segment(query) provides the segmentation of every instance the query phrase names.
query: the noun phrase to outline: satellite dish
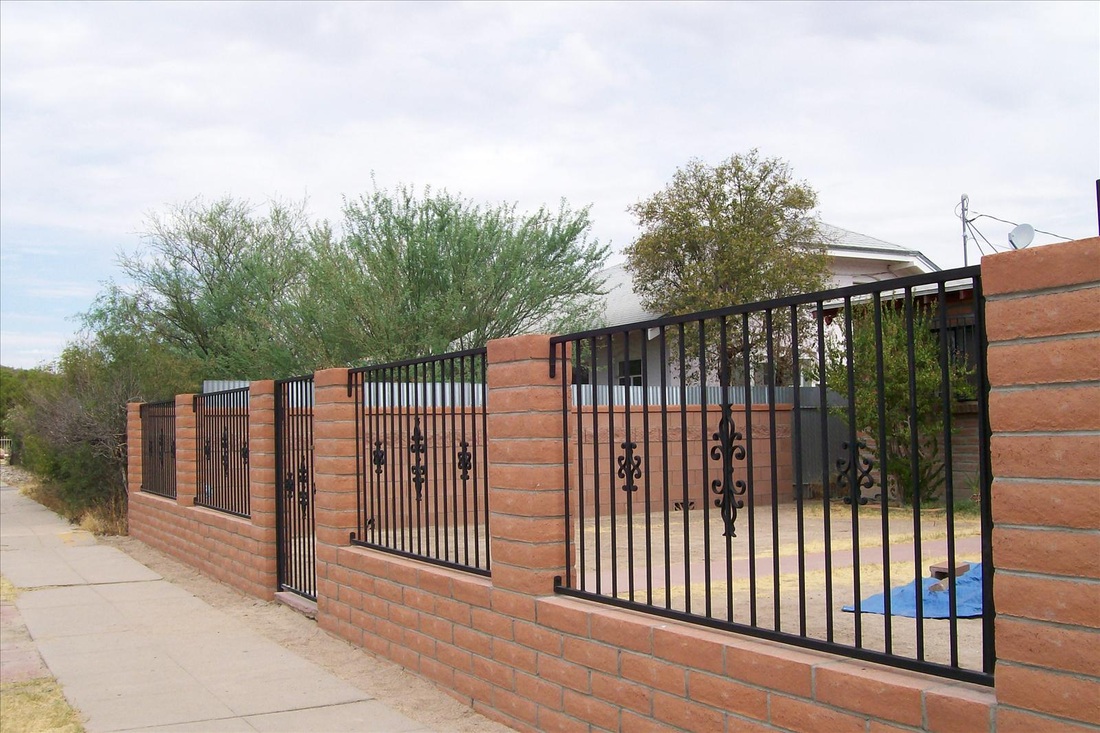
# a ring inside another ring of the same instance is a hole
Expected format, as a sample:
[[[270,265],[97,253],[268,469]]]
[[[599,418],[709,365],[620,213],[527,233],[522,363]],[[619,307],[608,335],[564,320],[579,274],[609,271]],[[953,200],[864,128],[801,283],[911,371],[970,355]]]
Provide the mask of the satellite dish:
[[[1009,242],[1013,249],[1021,249],[1025,248],[1032,243],[1035,232],[1034,228],[1028,224],[1020,224],[1015,227],[1009,232],[1008,237]]]

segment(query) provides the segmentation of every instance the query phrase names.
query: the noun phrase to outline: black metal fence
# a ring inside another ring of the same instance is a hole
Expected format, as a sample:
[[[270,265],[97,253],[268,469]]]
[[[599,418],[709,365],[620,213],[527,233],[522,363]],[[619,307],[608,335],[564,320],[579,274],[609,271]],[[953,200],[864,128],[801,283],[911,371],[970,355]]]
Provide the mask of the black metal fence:
[[[316,491],[314,473],[314,378],[309,376],[277,381],[275,387],[275,447],[277,486],[276,506],[278,581],[280,590],[290,591],[316,601],[315,519],[314,500]]]
[[[143,452],[141,491],[169,498],[176,498],[176,478],[175,401],[165,401],[163,402],[147,403],[140,405],[140,414],[142,433],[144,443]]]
[[[196,415],[197,485],[195,504],[245,518],[250,515],[249,471],[249,388],[241,388],[196,395],[194,399],[194,407]]]
[[[351,542],[480,574],[489,575],[488,494],[485,393],[486,379],[485,348],[358,369],[349,372],[349,395],[353,395],[356,406],[359,528]]]
[[[566,442],[569,567],[558,592],[808,647],[991,685],[994,650],[983,312],[979,268],[973,267],[553,338],[550,373],[561,378]],[[960,398],[977,403],[977,471],[963,486],[951,468],[960,458],[951,413]],[[980,343],[964,352],[952,338],[951,323],[972,323]],[[804,446],[807,416],[817,422],[814,443]],[[818,392],[810,412],[801,403],[808,389]],[[806,461],[806,449],[821,451],[817,461]],[[617,393],[615,399],[582,396]]]

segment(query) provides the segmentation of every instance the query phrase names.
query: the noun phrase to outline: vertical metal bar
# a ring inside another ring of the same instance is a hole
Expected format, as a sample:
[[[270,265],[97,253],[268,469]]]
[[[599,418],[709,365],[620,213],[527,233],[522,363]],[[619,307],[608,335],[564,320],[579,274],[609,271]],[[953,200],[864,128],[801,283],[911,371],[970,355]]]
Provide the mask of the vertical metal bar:
[[[612,334],[608,334],[606,340],[606,359],[609,393],[608,426],[609,472],[609,495],[608,508],[610,524],[611,572],[612,596],[618,597],[618,556],[616,500],[617,496],[616,471],[615,466],[617,452],[615,446],[614,414],[615,409],[614,348],[614,338]]]
[[[481,379],[478,386],[478,399],[482,423],[481,439],[480,444],[482,451],[482,470],[480,483],[482,492],[485,522],[485,531],[480,530],[480,525],[475,529],[483,534],[485,545],[485,564],[484,569],[491,570],[491,556],[489,540],[489,524],[490,520],[489,505],[489,472],[488,451],[487,394],[487,352],[483,349],[479,355],[481,367]]]
[[[947,340],[947,308],[945,283],[939,282],[937,292],[937,303],[939,322],[939,356],[943,421],[943,461],[945,477],[945,515],[947,535],[949,602],[949,638],[950,666],[958,668],[958,620],[956,586],[957,580],[955,575],[956,559],[955,527],[954,520],[954,490],[952,450],[952,413],[953,391],[949,365],[950,358]]]
[[[648,330],[642,329],[639,334],[641,340],[640,355],[641,362],[643,439],[642,444],[643,453],[645,492],[644,499],[644,515],[645,537],[644,551],[646,574],[646,605],[652,605],[653,599],[652,564],[652,509],[650,461],[649,373],[648,368],[649,345]]]
[[[665,578],[664,576],[665,604],[666,609],[671,609],[671,545],[669,521],[670,517],[670,503],[668,414],[668,386],[667,382],[668,362],[666,328],[662,325],[659,332],[660,384],[661,393],[660,406],[661,414],[662,476],[663,539]]]
[[[701,455],[702,477],[702,491],[701,496],[703,520],[704,587],[704,601],[705,615],[709,618],[713,617],[712,600],[710,534],[710,504],[708,492],[710,486],[708,452],[708,401],[707,397],[708,381],[706,352],[707,342],[706,321],[701,318],[698,322],[698,359],[700,394]],[[691,595],[691,589],[689,585],[686,592]]]
[[[569,455],[570,448],[569,429],[570,385],[569,372],[573,375],[579,391],[579,381],[576,377],[579,371],[566,360],[569,353],[569,342],[561,342],[560,348],[562,411],[562,433],[564,480],[564,504],[565,534],[564,538],[565,554],[563,563],[565,567],[565,587],[573,588],[573,563],[570,557],[573,546],[573,531],[574,521],[571,511],[570,492],[571,494],[570,477],[571,473]],[[578,476],[583,473],[583,459],[578,446],[576,463]],[[575,359],[579,366],[579,355],[574,348],[573,354],[567,358]],[[554,347],[551,343],[551,363],[555,358]]]
[[[451,515],[448,519],[447,527],[450,531],[450,540],[444,557],[449,560],[453,551],[455,563],[458,559],[458,474],[457,468],[451,472],[450,484],[451,502]],[[451,452],[457,452],[458,444],[457,436],[459,431],[457,410],[458,398],[456,391],[456,366],[454,358],[450,358],[447,363],[449,376],[448,381],[450,393],[449,407]]]
[[[993,578],[995,571],[992,561],[992,537],[991,488],[992,478],[990,460],[990,430],[988,422],[988,407],[989,383],[986,358],[988,346],[985,322],[985,302],[981,276],[976,274],[973,278],[973,303],[976,333],[978,340],[975,369],[977,376],[976,396],[978,403],[977,419],[978,423],[980,513],[981,520],[982,566],[983,585],[982,589],[983,603],[982,625],[983,641],[983,672],[993,675],[996,658],[995,649],[994,623],[995,611],[993,589]]]
[[[818,386],[821,439],[821,464],[824,558],[826,640],[831,643],[834,641],[834,620],[833,581],[831,547],[831,480],[829,460],[829,420],[828,369],[826,349],[824,301],[818,300],[816,304],[816,320],[818,345],[817,349],[818,371],[820,376]]]
[[[687,394],[686,387],[686,327],[682,321],[678,326],[678,360],[680,388],[681,440],[682,503],[684,568],[685,600],[685,613],[691,613],[690,530],[688,456]],[[666,590],[671,595],[671,586]]]
[[[850,491],[852,532],[853,578],[853,606],[859,608],[861,600],[861,582],[859,527],[859,501],[861,490],[858,474],[860,455],[858,443],[856,420],[854,354],[854,337],[852,303],[850,295],[844,298],[844,319],[848,428],[847,485]],[[862,613],[853,613],[855,639],[854,645],[858,648],[862,648]]]
[[[462,487],[463,563],[469,565],[469,524],[470,520],[468,490],[467,479],[462,479]],[[463,443],[467,442],[466,428],[470,413],[467,408],[467,391],[466,362],[465,357],[459,357],[460,368],[462,411],[462,437]],[[472,412],[472,404],[468,409]]]
[[[746,456],[748,524],[748,559],[749,575],[750,625],[756,627],[758,616],[756,564],[754,460],[754,442],[752,419],[752,368],[750,356],[751,345],[748,313],[743,313],[741,325],[742,355],[744,376]]]
[[[432,508],[430,530],[434,530],[435,550],[433,557],[440,560],[439,494],[441,490],[438,480],[439,474],[443,473],[445,486],[446,454],[446,446],[443,446],[444,459],[441,467],[438,439],[440,433],[438,429],[439,405],[441,401],[438,395],[437,361],[433,360],[430,364],[430,375],[431,397],[430,401],[431,417],[432,451],[432,489],[431,504]]]
[[[600,479],[603,468],[600,464],[599,449],[600,445],[597,392],[598,388],[598,375],[595,337],[591,337],[589,341],[590,359],[590,379],[593,388],[591,405],[592,417],[593,477],[593,503],[595,574],[595,590],[596,594],[602,594],[602,559],[600,501]],[[584,577],[582,573],[582,590],[586,588]],[[582,541],[586,528],[581,527]],[[612,453],[608,460],[613,462],[614,458]]]
[[[804,488],[802,465],[801,383],[798,319],[798,307],[793,304],[790,308],[791,326],[791,346],[793,405],[793,436],[792,445],[794,478],[796,489],[797,541],[799,600],[799,634],[804,637],[807,635],[806,612],[806,578],[805,547]]]
[[[776,428],[776,379],[774,341],[774,321],[773,310],[769,308],[765,310],[765,323],[767,374],[767,395],[769,422],[769,435],[770,467],[772,536],[773,620],[775,631],[781,631],[782,611],[781,607],[780,562],[781,558],[778,496],[778,458]]]
[[[729,419],[729,439],[731,443],[730,450],[732,450],[732,443],[736,430],[733,422],[730,389],[730,380],[732,366],[729,353],[727,317],[723,316],[719,322],[719,354],[717,362],[720,394],[719,404],[721,417]],[[726,564],[725,570],[726,584],[726,621],[734,621],[733,564],[732,547],[733,531],[724,531]],[[723,465],[723,481],[733,481],[732,464],[727,471]],[[732,491],[733,486],[723,486],[723,491]],[[723,461],[732,461],[732,457],[726,456]],[[713,498],[708,496],[708,501]]]
[[[907,350],[909,413],[910,426],[909,435],[910,483],[913,507],[914,557],[914,576],[916,591],[916,649],[917,659],[924,660],[923,578],[922,570],[923,560],[921,549],[921,489],[919,479],[919,441],[917,419],[917,393],[915,345],[914,336],[914,308],[912,287],[906,287],[904,301]]]
[[[875,336],[878,431],[876,438],[878,447],[879,465],[880,503],[882,525],[884,618],[884,648],[886,653],[892,653],[892,628],[891,567],[890,563],[891,543],[889,511],[887,497],[889,449],[886,428],[886,387],[882,316],[881,293],[875,293],[873,300],[873,312]]]
[[[632,444],[632,378],[630,364],[631,349],[630,345],[632,332],[626,329],[623,333],[624,345],[624,439],[623,444],[625,463],[626,514],[627,546],[628,596],[630,601],[635,601],[634,562],[633,503],[633,485]]]

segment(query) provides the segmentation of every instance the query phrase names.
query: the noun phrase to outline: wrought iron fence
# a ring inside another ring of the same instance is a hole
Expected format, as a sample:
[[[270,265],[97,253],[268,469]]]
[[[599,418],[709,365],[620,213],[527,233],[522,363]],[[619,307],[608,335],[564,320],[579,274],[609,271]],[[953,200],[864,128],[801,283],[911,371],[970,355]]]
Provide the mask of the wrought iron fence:
[[[314,379],[310,376],[276,381],[275,389],[276,475],[278,479],[276,502],[278,581],[280,589],[293,592],[316,601],[315,517],[314,500],[316,491],[314,468]]]
[[[486,375],[485,348],[358,369],[349,372],[349,394],[355,397],[357,430],[358,528],[351,542],[484,575],[489,575],[488,494],[485,393]]]
[[[170,401],[141,404],[140,409],[142,436],[144,445],[143,451],[141,491],[174,499],[177,495],[176,484],[175,401]]]
[[[249,469],[249,387],[195,395],[194,402],[196,420],[197,480],[196,505],[243,517],[250,516]]]
[[[991,685],[994,659],[989,465],[980,268],[973,267],[552,338],[551,374],[561,379],[567,472],[567,571],[558,592],[849,656]],[[951,467],[959,459],[951,408],[960,397],[977,402],[977,471],[963,486]],[[982,347],[962,354],[949,338],[949,323],[964,315],[975,323]],[[575,399],[591,393],[618,391],[617,399]],[[807,390],[817,392],[812,411],[802,410]],[[805,459],[808,446],[823,453],[812,463]],[[807,446],[807,428],[818,432]]]

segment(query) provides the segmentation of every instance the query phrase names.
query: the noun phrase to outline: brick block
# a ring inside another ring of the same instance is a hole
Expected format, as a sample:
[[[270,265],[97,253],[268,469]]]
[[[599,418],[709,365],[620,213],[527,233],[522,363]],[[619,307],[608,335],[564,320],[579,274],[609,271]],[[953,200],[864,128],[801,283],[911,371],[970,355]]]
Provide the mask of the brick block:
[[[997,703],[993,690],[979,690],[969,686],[959,685],[933,688],[925,691],[924,698],[927,727],[930,733],[971,733],[975,731],[992,730],[992,715]]]
[[[730,712],[761,720],[767,720],[768,712],[767,692],[762,689],[747,686],[730,680],[725,677],[692,671],[688,675],[688,695],[691,700]]]
[[[652,711],[652,699],[654,691],[650,687],[627,681],[616,675],[608,675],[597,672],[593,672],[591,676],[591,685],[592,695],[597,698],[626,709],[630,709],[645,715],[650,715]]]
[[[541,678],[534,674],[527,674],[523,672],[517,672],[515,676],[515,692],[539,705],[559,711],[563,709],[563,688],[559,685]]]
[[[1097,727],[1024,711],[1002,705],[995,710],[996,728],[997,733],[1095,733]]]
[[[840,663],[820,665],[815,670],[815,699],[832,706],[911,726],[920,726],[922,719],[922,694],[928,684],[926,679],[878,667],[873,667],[845,661]],[[853,695],[852,690],[860,690],[859,694]]]
[[[652,718],[638,715],[624,710],[621,715],[621,733],[683,733],[683,729],[664,724],[657,721]]]
[[[546,629],[536,624],[520,621],[513,621],[513,627],[514,637],[516,642],[534,650],[546,654],[561,656],[564,638],[560,632]]]
[[[563,657],[567,660],[584,666],[591,670],[599,670],[609,673],[616,673],[618,669],[618,650],[611,646],[571,636],[564,637]]]
[[[812,693],[812,678],[814,665],[821,663],[822,657],[782,646],[737,640],[726,648],[726,676],[732,679],[809,698]]]
[[[589,670],[576,664],[565,661],[557,657],[539,654],[537,660],[537,670],[540,677],[563,687],[578,691],[586,694],[590,692]]]
[[[513,639],[513,619],[487,609],[473,609],[471,613],[472,626],[476,629],[484,632],[498,639],[509,640]]]
[[[1100,726],[1100,683],[1094,678],[1087,678],[1020,666],[1013,663],[999,662],[996,672],[996,692],[999,703]]]
[[[606,730],[619,730],[619,708],[589,695],[583,695],[572,690],[564,690],[564,709],[566,713],[574,717]]]
[[[773,693],[770,697],[770,722],[785,729],[802,733],[817,733],[828,730],[832,733],[865,733],[865,721],[863,717],[835,711],[822,705]]]
[[[981,263],[984,293],[985,297],[1062,287],[1100,281],[1100,238],[1095,237],[1050,246],[1002,253],[981,258]]]
[[[548,733],[589,733],[590,729],[588,724],[551,708],[540,706],[538,713],[538,730]]]
[[[589,623],[591,638],[621,648],[643,653],[653,652],[652,631],[655,624],[653,618],[618,611],[614,609],[601,609],[600,613],[591,615]]]
[[[723,714],[708,707],[677,697],[658,692],[654,694],[653,705],[653,713],[657,719],[688,731],[715,731],[720,730],[724,727],[725,719]]]
[[[995,623],[998,660],[1014,661],[1055,670],[1084,674],[1100,678],[1100,631],[1081,628],[1076,628],[1018,619],[1006,616],[998,616]]]
[[[683,625],[670,625],[654,628],[652,632],[654,654],[658,657],[684,666],[711,672],[720,673],[724,672],[724,655],[728,638],[705,629]]]
[[[620,659],[620,670],[623,677],[654,689],[664,691],[682,697],[686,695],[686,670],[678,665],[665,663],[647,655],[640,655],[628,652],[622,652]]]
[[[989,396],[989,413],[991,429],[998,432],[1024,432],[1035,431],[1046,432],[1084,430],[1100,430],[1100,385],[1065,387],[1042,387],[1019,389],[994,389]]]
[[[1011,480],[995,479],[992,490],[993,494],[992,511],[995,524],[1025,525],[1087,529],[1100,529],[1100,485],[1051,481],[1016,479]]]
[[[1007,342],[1000,344],[992,344],[988,350],[987,369],[991,386],[997,387],[1054,384],[1068,382],[1097,381],[1100,377],[1100,359],[1096,356],[1100,351],[1100,338],[1089,336],[1023,343]]]
[[[577,602],[559,598],[548,598],[540,600],[537,606],[537,621],[541,625],[580,637],[587,638],[589,634],[589,619],[590,613],[585,609],[579,608]]]
[[[1074,479],[1095,480],[1100,479],[1100,436],[1096,435],[1023,435],[995,434],[991,441],[991,457],[994,474],[1000,477],[1051,479]]]
[[[1072,530],[999,527],[993,532],[993,547],[998,569],[1013,569],[1035,573],[1100,579],[1100,533]]]

